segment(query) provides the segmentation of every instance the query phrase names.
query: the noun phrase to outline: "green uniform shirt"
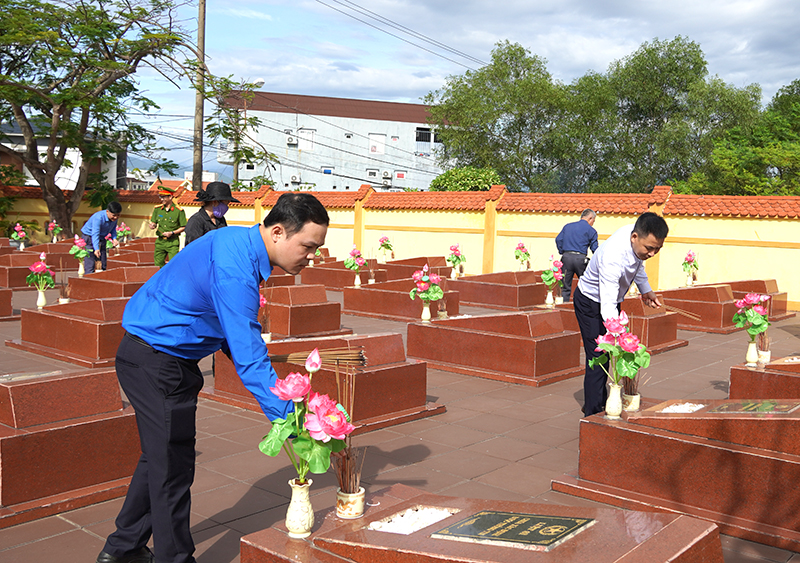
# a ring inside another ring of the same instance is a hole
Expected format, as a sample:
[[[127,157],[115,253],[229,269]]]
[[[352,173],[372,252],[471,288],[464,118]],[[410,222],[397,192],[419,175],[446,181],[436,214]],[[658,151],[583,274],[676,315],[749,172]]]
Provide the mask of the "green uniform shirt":
[[[171,232],[181,227],[185,227],[187,222],[184,210],[173,203],[169,210],[165,210],[162,205],[156,206],[151,216],[151,222],[158,224],[156,228],[158,241],[163,241],[163,233]],[[177,240],[179,235],[173,235],[167,241]]]

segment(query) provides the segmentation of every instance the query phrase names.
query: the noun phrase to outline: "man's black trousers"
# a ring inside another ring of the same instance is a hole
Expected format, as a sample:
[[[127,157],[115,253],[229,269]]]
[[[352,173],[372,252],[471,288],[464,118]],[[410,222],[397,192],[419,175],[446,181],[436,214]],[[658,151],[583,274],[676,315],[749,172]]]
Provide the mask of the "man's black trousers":
[[[116,372],[121,385],[135,411],[142,452],[122,508],[116,520],[116,530],[107,540],[104,551],[118,557],[145,547],[152,533],[156,560],[160,563],[194,563],[194,545],[190,532],[190,490],[195,470],[195,426],[197,398],[203,384],[203,378],[196,360],[184,360],[156,350],[127,333],[121,343],[116,356]]]

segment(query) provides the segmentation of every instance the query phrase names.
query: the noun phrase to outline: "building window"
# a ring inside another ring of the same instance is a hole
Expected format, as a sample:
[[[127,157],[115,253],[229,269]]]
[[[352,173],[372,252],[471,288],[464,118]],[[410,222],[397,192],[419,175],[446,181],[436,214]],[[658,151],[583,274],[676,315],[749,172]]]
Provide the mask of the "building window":
[[[379,172],[377,169],[367,169],[367,177],[370,178],[378,178]]]
[[[416,130],[416,154],[430,155],[431,151],[431,145],[432,137],[430,128],[417,127]]]
[[[302,151],[310,151],[314,150],[314,138],[315,130],[309,129],[298,129],[298,149]]]
[[[253,164],[246,164],[246,169],[249,170],[253,170],[255,169],[255,165]]]
[[[369,136],[369,154],[385,154],[386,134],[374,134],[370,133]]]

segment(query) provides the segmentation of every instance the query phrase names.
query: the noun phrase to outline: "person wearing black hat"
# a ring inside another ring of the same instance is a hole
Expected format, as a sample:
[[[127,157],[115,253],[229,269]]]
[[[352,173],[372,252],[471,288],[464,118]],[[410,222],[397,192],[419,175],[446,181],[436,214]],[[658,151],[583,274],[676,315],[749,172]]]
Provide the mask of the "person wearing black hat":
[[[222,182],[210,182],[205,190],[199,190],[196,200],[204,203],[203,207],[188,220],[185,230],[185,245],[213,230],[227,226],[224,216],[228,209],[227,202],[240,202],[232,196],[230,186]]]

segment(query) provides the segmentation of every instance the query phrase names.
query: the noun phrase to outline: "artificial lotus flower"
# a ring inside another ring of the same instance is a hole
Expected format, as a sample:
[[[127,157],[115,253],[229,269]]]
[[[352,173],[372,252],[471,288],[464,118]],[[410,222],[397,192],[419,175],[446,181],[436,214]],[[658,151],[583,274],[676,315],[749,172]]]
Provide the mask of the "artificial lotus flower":
[[[302,402],[311,390],[310,380],[308,376],[297,373],[290,373],[284,380],[276,379],[275,387],[270,387],[270,390],[282,400],[288,401],[292,401],[297,403]]]

